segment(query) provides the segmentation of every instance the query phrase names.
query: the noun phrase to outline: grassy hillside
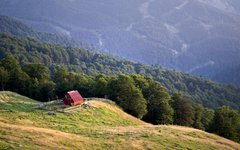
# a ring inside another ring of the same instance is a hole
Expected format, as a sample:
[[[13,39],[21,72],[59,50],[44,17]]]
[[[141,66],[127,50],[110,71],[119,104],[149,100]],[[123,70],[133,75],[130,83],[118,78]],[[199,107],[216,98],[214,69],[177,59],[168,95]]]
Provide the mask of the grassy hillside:
[[[11,92],[0,92],[0,149],[68,149],[211,149],[239,149],[240,145],[236,143],[218,136],[194,129],[185,127],[173,126],[154,126],[143,122],[125,113],[111,101],[103,100],[94,100],[88,101],[86,105],[78,106],[70,109],[68,108],[64,110],[66,112],[57,112],[56,115],[48,115],[49,109],[51,109],[54,104],[43,104]],[[44,109],[38,109],[35,107],[45,105]]]

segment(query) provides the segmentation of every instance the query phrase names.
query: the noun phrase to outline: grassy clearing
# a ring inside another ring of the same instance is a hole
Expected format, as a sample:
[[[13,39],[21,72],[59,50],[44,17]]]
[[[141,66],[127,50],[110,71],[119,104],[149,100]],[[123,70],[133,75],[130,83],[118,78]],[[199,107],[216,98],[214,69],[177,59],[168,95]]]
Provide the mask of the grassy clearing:
[[[63,111],[66,113],[58,112],[54,115],[48,115],[49,110],[54,108],[55,104],[50,104],[47,110],[34,109],[43,103],[40,103],[14,93],[8,92],[0,92],[0,149],[122,149],[180,149],[184,150],[199,149],[206,149],[210,150],[219,149],[231,149],[235,150],[240,149],[240,145],[236,143],[218,136],[194,129],[190,128],[175,126],[155,126],[148,124],[125,113],[117,106],[110,102],[104,100],[99,101],[95,100],[86,102],[89,107],[77,106]]]

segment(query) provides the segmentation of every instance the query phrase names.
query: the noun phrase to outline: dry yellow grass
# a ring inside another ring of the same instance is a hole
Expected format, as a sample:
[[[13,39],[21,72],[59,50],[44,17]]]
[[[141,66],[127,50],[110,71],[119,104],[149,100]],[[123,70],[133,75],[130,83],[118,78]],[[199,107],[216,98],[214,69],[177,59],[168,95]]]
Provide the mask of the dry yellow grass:
[[[197,143],[205,145],[210,145],[216,148],[217,149],[236,150],[240,150],[240,144],[224,138],[216,135],[205,132],[201,130],[186,127],[170,125],[161,125],[157,126],[151,125],[143,125],[141,126],[137,126],[119,127],[109,128],[104,131],[108,133],[108,134],[119,135],[124,135],[128,134],[130,136],[134,137],[138,137],[142,134],[147,134],[153,136],[157,136],[162,137],[164,136],[169,139],[174,141],[174,139],[178,138],[182,140],[183,142],[187,140],[194,141]]]
[[[222,149],[228,149],[239,150],[240,148],[240,144],[227,139],[214,134],[211,134],[204,131],[192,128],[179,126],[168,126],[169,129],[178,130],[182,131],[180,132],[184,132],[186,133],[182,135],[182,137],[187,139],[192,140],[206,144],[213,145]],[[191,136],[187,136],[190,135],[187,133],[192,133],[196,135],[195,137]]]
[[[4,99],[4,103],[0,102],[0,149],[38,149],[42,150],[49,149],[105,149],[124,150],[135,149],[139,150],[152,149],[177,149],[182,150],[189,149],[216,150],[220,149],[227,150],[240,150],[240,144],[212,134],[196,129],[186,127],[166,125],[155,126],[144,122],[124,112],[117,106],[108,101],[104,101],[93,100],[86,103],[93,107],[91,108],[76,107],[75,113],[58,113],[54,116],[47,115],[48,111],[40,110],[32,110],[36,102],[16,94],[10,92],[4,93],[0,93],[0,99]],[[6,95],[8,99],[7,101],[13,103],[9,106],[6,102]]]
[[[97,100],[93,100],[85,102],[87,104],[94,107],[98,107],[105,108],[117,114],[123,118],[127,120],[129,120],[138,124],[147,125],[147,123],[142,121],[142,120],[136,118],[124,112],[121,108],[116,105],[105,102],[104,101],[104,100],[99,101]]]
[[[164,126],[166,125],[158,126],[148,125],[138,126],[122,127],[102,128],[97,130],[103,132],[104,132],[113,137],[120,137],[119,141],[115,141],[110,139],[97,139],[84,136],[59,131],[50,129],[33,127],[32,126],[14,125],[0,122],[0,126],[1,130],[5,130],[7,132],[7,136],[3,137],[6,141],[10,141],[16,147],[29,149],[73,149],[102,149],[105,145],[109,145],[109,149],[134,149],[138,150],[147,149],[165,149],[168,144],[167,142],[162,148],[157,141],[147,140],[142,136],[146,134],[149,138],[154,137],[165,138],[163,139],[170,143],[176,140],[176,141],[185,142],[189,141],[198,143],[200,145],[209,145],[213,147],[213,149],[217,149],[236,150],[240,149],[240,145],[239,144],[215,135],[191,128],[175,126]],[[23,141],[27,141],[31,142],[31,145],[27,145],[21,144]],[[189,133],[193,133],[198,137],[192,137]],[[183,148],[177,148],[180,149],[185,149]],[[22,145],[21,147],[18,145]]]
[[[10,98],[9,96],[5,95],[0,95],[0,102],[8,102]]]
[[[14,125],[0,122],[0,127],[2,131],[6,131],[8,135],[4,136],[4,134],[1,138],[6,140],[7,141],[11,141],[10,143],[16,146],[13,147],[27,148],[32,149],[44,149],[42,150],[49,149],[69,149],[71,145],[71,143],[75,147],[80,147],[86,149],[93,141],[89,138],[74,134],[67,133],[55,130],[43,128],[32,127],[28,126]],[[23,144],[22,145],[23,141],[27,141],[31,143],[30,146]],[[64,143],[70,143],[65,145],[64,144]]]

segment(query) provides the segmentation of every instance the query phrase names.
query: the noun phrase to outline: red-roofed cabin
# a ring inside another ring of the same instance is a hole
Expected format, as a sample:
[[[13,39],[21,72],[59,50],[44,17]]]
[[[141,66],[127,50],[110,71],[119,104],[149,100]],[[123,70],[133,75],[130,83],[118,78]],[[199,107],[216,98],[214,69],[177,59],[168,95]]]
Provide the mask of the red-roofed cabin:
[[[83,99],[79,92],[77,91],[71,91],[67,92],[67,93],[64,98],[64,104],[66,105],[75,106],[73,105],[78,105],[83,103]]]

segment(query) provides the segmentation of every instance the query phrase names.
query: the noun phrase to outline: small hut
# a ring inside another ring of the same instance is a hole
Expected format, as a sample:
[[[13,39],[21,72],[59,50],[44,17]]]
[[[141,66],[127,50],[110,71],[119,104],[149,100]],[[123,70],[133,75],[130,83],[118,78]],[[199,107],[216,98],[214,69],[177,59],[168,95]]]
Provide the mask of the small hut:
[[[64,104],[67,105],[71,106],[78,105],[83,103],[83,99],[79,92],[77,91],[71,91],[67,92],[67,93],[64,98]]]

